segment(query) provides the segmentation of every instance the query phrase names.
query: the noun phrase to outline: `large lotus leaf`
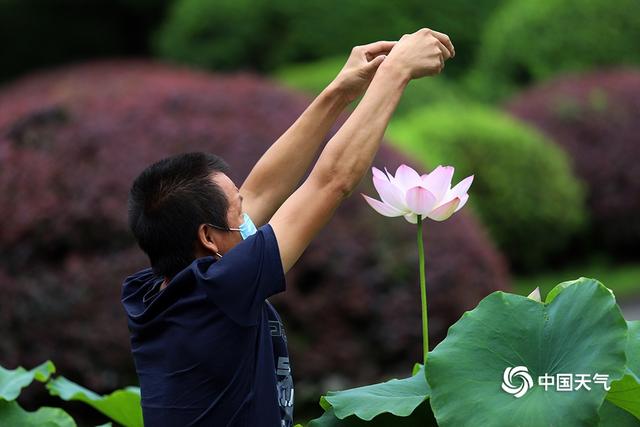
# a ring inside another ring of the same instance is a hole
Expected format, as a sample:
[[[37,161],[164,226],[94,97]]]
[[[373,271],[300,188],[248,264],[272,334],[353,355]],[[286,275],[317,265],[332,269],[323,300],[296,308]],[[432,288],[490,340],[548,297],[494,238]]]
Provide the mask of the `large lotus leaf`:
[[[88,404],[110,418],[126,427],[143,427],[140,393],[139,387],[128,387],[124,389],[117,390],[106,396],[102,396],[79,385],[63,377],[58,377],[48,382],[47,387],[52,395],[58,396],[64,400],[77,400]]]
[[[605,400],[599,411],[600,421],[597,427],[636,427],[640,426],[640,421],[628,412]]]
[[[624,377],[618,381],[614,381],[611,385],[611,389],[606,396],[607,400],[632,414],[640,421],[640,321],[631,321],[627,322],[628,328],[628,338],[626,351],[627,359],[627,370]]]
[[[627,368],[634,373],[636,377],[640,378],[640,320],[626,322],[628,326],[628,338],[626,351],[627,355]]]
[[[549,292],[546,297],[545,303],[549,303],[559,294],[565,289],[570,286],[587,282],[587,281],[591,281],[599,283],[597,280],[580,277],[579,279],[571,280],[562,282],[558,284],[553,288]]]
[[[424,401],[428,398],[430,390],[425,378],[424,369],[421,365],[413,376],[401,380],[395,379],[382,383],[364,386],[343,391],[329,392],[321,398],[321,406],[326,410],[332,407],[334,415],[341,419],[354,415],[364,420],[370,420],[383,413],[390,413],[402,417],[408,416]]]
[[[369,421],[365,421],[355,416],[350,416],[340,420],[333,412],[333,408],[329,408],[321,417],[311,421],[307,425],[307,427],[438,427],[427,401],[425,401],[416,408],[409,416],[403,417],[399,417],[389,413],[384,413],[376,417]]]
[[[0,400],[0,426],[14,427],[76,427],[76,424],[72,417],[63,410],[59,408],[41,407],[37,411],[31,412],[25,411],[16,401],[6,401]]]
[[[570,391],[558,391],[553,385],[546,390],[537,382],[538,376],[565,374],[574,378],[578,374],[589,375],[593,380],[593,374],[608,375],[609,382],[621,378],[624,372],[627,326],[613,295],[608,289],[595,280],[581,279],[562,289],[550,303],[541,303],[519,295],[496,292],[483,299],[475,309],[466,313],[449,330],[447,337],[430,353],[426,369],[428,381],[431,387],[431,405],[440,427],[491,426],[561,426],[565,427],[598,425],[598,411],[603,402],[606,392],[602,384],[590,383],[590,391],[584,387]],[[529,389],[526,374],[521,372],[508,379],[514,387],[525,392],[519,397],[502,390],[503,375],[508,367],[526,367],[532,381]]]
[[[0,398],[9,401],[15,400],[21,392],[22,388],[26,387],[32,383],[34,379],[43,382],[47,381],[51,374],[55,372],[55,367],[51,361],[47,361],[28,371],[21,367],[19,367],[14,370],[7,370],[0,366]]]

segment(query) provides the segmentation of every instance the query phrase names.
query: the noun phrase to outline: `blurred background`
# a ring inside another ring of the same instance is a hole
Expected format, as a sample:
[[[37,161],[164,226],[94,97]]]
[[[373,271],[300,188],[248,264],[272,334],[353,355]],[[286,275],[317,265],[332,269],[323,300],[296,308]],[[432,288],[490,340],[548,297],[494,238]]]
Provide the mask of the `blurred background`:
[[[150,163],[178,152],[205,150],[222,155],[233,168],[233,179],[239,185],[257,159],[336,75],[353,46],[383,39],[392,40],[426,26],[450,34],[457,52],[440,76],[410,83],[374,165],[394,169],[403,162],[426,172],[440,163],[456,166],[454,181],[475,173],[468,207],[444,223],[428,222],[425,230],[432,347],[445,337],[447,328],[493,290],[505,290],[525,295],[540,285],[543,295],[558,282],[584,276],[597,278],[614,291],[628,320],[640,319],[640,4],[637,0],[460,0],[436,1],[155,0],[1,0],[0,9],[0,175],[0,366],[31,366],[53,359],[61,374],[101,393],[136,383],[125,318],[119,299],[122,278],[148,265],[126,226],[126,198],[132,179]],[[357,193],[375,193],[367,177],[288,276],[288,292],[273,299],[287,327],[296,391],[296,413],[299,421],[319,415],[318,397],[325,391],[406,375],[421,357],[420,308],[414,226],[374,214]],[[20,403],[29,410],[50,402],[43,392],[27,390]],[[80,406],[67,405],[71,414],[88,425],[104,421]]]

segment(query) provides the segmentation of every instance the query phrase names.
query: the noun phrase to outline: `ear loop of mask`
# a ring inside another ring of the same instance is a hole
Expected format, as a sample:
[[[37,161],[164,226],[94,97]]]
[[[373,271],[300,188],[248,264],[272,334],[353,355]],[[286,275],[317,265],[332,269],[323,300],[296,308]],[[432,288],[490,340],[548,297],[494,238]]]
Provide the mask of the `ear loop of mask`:
[[[238,228],[226,228],[218,226],[213,224],[207,223],[208,226],[219,229],[225,231],[240,231],[240,229]],[[219,252],[215,252],[215,253],[220,259],[223,257]]]
[[[206,225],[225,231],[240,231],[240,228],[229,228],[231,227],[226,228],[212,224],[207,223]],[[220,259],[223,257],[219,252],[215,252],[215,253]]]

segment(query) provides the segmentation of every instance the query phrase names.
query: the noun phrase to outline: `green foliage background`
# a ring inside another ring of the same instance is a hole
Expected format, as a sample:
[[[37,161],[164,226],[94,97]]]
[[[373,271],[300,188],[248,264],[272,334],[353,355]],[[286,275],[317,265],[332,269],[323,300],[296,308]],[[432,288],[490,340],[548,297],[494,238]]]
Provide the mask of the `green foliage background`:
[[[479,96],[488,99],[501,99],[525,86],[560,75],[618,66],[637,66],[640,61],[640,2],[633,0],[618,0],[614,3],[604,0],[543,0],[539,1],[513,0],[504,4],[489,20],[479,41],[474,68],[469,73],[469,84]]]

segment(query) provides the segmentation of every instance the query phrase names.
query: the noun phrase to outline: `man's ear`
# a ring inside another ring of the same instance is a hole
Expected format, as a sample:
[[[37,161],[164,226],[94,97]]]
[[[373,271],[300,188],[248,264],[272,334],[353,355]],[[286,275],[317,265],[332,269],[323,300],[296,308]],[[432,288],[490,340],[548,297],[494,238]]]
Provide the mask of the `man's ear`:
[[[214,254],[219,252],[220,246],[216,243],[215,238],[216,238],[215,233],[212,228],[204,224],[201,224],[198,229],[198,236],[197,243],[201,250],[209,254]]]

